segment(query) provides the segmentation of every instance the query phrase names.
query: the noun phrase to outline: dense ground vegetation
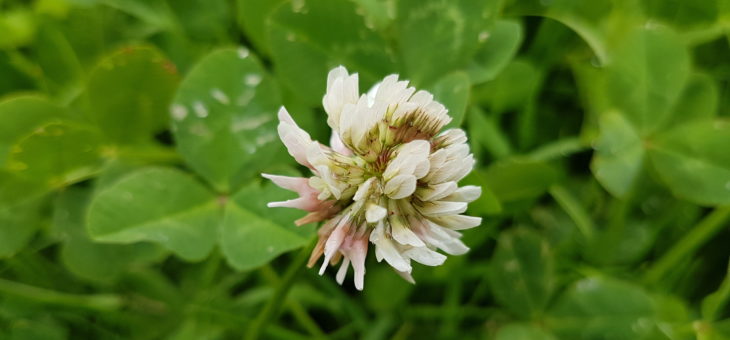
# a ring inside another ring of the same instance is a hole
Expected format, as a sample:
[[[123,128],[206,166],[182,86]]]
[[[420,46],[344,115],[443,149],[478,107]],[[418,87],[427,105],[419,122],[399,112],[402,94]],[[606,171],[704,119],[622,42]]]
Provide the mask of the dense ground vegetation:
[[[730,339],[730,34],[730,3],[726,0],[350,0],[34,0],[0,0],[0,339],[215,339],[252,338],[411,339],[415,338],[537,340]],[[479,166],[464,182],[483,186],[483,196],[468,211],[483,218],[483,226],[463,232],[470,253],[451,257],[440,267],[414,267],[415,286],[404,282],[386,265],[369,257],[364,292],[335,284],[333,269],[321,276],[303,266],[317,226],[294,227],[299,211],[266,208],[266,202],[292,196],[261,179],[258,173],[305,174],[287,155],[276,134],[276,111],[282,104],[319,141],[330,138],[321,104],[327,71],[338,64],[360,74],[362,90],[393,72],[434,93],[468,135]]]

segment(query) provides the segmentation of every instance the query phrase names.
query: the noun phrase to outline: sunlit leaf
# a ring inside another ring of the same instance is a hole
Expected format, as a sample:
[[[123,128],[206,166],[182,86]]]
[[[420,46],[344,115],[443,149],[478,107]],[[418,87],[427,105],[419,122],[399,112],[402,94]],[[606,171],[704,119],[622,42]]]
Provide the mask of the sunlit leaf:
[[[544,330],[533,325],[527,324],[512,323],[500,328],[495,338],[497,340],[553,340],[556,338]]]
[[[474,62],[469,66],[469,73],[473,83],[480,83],[494,79],[507,65],[512,58],[514,57],[521,42],[523,33],[522,28],[519,22],[512,20],[497,20],[492,28],[486,31],[480,32],[478,39],[482,43],[479,47],[475,56]]]
[[[59,121],[46,124],[41,126],[12,146],[7,166],[9,170],[28,180],[42,184],[52,188],[61,187],[85,179],[99,171],[102,162],[101,155],[101,137],[98,131],[91,127],[76,123]]]
[[[282,81],[304,100],[312,105],[320,104],[326,87],[326,74],[332,68],[343,63],[352,72],[358,72],[362,81],[366,84],[372,84],[387,74],[394,72],[394,58],[391,49],[377,33],[365,25],[364,19],[356,10],[354,3],[340,0],[322,0],[320,1],[303,1],[279,7],[272,16],[269,35],[272,58],[276,66],[276,70]]]
[[[497,12],[498,1],[483,1],[405,0],[398,2],[396,23],[397,31],[396,35],[407,75],[418,84],[424,85],[459,67],[465,66],[477,50],[480,42],[480,37],[489,34],[487,30]]]
[[[261,186],[256,183],[252,184],[243,188],[233,196],[227,205],[220,240],[221,248],[229,263],[238,270],[245,270],[254,268],[264,264],[284,252],[303,246],[307,241],[312,232],[311,227],[296,227],[293,222],[297,216],[301,216],[301,212],[293,209],[281,208],[269,208],[265,206],[268,201],[286,200],[287,193],[271,184]]]
[[[162,168],[148,168],[134,172],[97,193],[90,203],[87,219],[87,228],[92,240],[102,242],[128,244],[143,241],[157,242],[187,260],[200,260],[210,252],[216,241],[221,212],[216,197],[192,177],[178,170]]]
[[[275,159],[283,150],[276,133],[276,113],[280,104],[279,94],[272,80],[256,59],[246,48],[217,50],[208,55],[190,71],[181,85],[170,109],[173,131],[179,152],[193,169],[210,182],[215,189],[223,193],[233,191],[246,179],[261,171],[267,163]]]
[[[620,197],[628,193],[642,171],[645,153],[642,140],[631,124],[621,114],[610,112],[603,115],[600,119],[600,135],[594,147],[596,151],[591,166],[594,175],[605,188],[614,195]]]
[[[616,48],[612,61],[607,68],[607,90],[614,106],[622,112],[626,117],[637,129],[642,134],[656,130],[667,118],[673,105],[677,100],[689,76],[690,66],[689,54],[683,44],[675,34],[668,29],[639,29],[633,32]]]
[[[19,96],[17,97],[11,97],[0,102],[0,166],[4,166],[10,151],[11,146],[23,137],[27,136],[39,127],[53,120],[57,120],[67,115],[63,109],[53,104],[46,99],[36,96]]]

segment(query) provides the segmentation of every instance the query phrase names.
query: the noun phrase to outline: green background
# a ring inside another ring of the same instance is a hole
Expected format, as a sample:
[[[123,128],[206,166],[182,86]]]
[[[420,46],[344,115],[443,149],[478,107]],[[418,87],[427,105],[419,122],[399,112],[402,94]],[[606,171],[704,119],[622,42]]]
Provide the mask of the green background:
[[[730,331],[730,0],[34,0],[0,0],[0,339],[218,339],[335,339],[660,340],[729,340]],[[415,286],[404,282],[386,265],[369,256],[364,292],[357,292],[349,279],[339,287],[331,269],[323,276],[302,267],[317,226],[294,227],[302,211],[265,208],[267,202],[293,197],[259,177],[260,172],[307,175],[287,154],[276,133],[276,112],[282,104],[316,140],[329,140],[321,103],[328,70],[341,64],[360,74],[362,92],[390,73],[397,73],[417,87],[431,91],[449,110],[455,127],[466,129],[478,166],[463,182],[483,186],[483,196],[469,206],[469,214],[483,216],[483,226],[463,232],[469,254],[449,257],[442,267],[414,266]]]

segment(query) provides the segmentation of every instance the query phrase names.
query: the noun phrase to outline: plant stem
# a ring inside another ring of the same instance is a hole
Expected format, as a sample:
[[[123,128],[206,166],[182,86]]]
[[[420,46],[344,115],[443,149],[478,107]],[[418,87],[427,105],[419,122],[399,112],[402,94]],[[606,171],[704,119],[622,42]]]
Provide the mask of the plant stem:
[[[296,301],[289,301],[288,306],[289,311],[291,312],[297,322],[313,336],[317,338],[324,338],[325,334],[317,324],[307,313],[305,308],[301,304]],[[265,265],[262,269],[263,274],[272,285],[279,284],[281,280],[279,277],[269,265]]]
[[[679,241],[655,263],[646,271],[643,280],[645,284],[653,284],[659,281],[663,278],[667,271],[676,266],[679,261],[692,255],[695,251],[715,234],[720,231],[723,227],[727,227],[727,221],[730,217],[730,207],[718,207],[693,227],[689,233]]]
[[[121,297],[116,295],[106,294],[85,295],[65,293],[37,287],[4,279],[0,279],[0,292],[7,294],[16,296],[46,304],[81,308],[96,311],[105,312],[118,310],[122,306],[123,302]]]
[[[311,248],[311,243],[310,246],[303,248],[301,252],[295,257],[286,270],[285,274],[279,282],[274,292],[274,294],[264,307],[256,318],[251,324],[244,338],[247,340],[256,340],[264,330],[269,322],[276,317],[282,306],[288,293],[299,273],[303,270],[304,266],[308,259]]]

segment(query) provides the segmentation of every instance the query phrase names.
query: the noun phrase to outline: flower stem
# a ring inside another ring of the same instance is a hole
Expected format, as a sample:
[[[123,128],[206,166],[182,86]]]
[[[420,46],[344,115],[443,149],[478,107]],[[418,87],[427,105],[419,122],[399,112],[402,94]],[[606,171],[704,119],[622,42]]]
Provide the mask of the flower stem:
[[[116,295],[107,294],[85,295],[65,293],[37,287],[4,279],[0,279],[0,292],[3,293],[35,301],[46,304],[63,306],[80,308],[102,312],[118,310],[123,304],[122,298]]]
[[[678,242],[655,263],[647,270],[644,276],[643,281],[648,284],[653,284],[659,281],[663,278],[667,271],[676,266],[678,262],[694,253],[697,248],[698,248],[724,227],[727,227],[727,221],[730,217],[730,206],[728,207],[719,207],[714,210],[697,224],[692,229],[689,233]]]
[[[313,243],[310,241],[310,246],[304,247],[299,254],[295,257],[286,270],[283,276],[279,282],[275,290],[273,295],[250,325],[244,339],[249,340],[257,340],[261,334],[265,329],[268,323],[276,317],[282,306],[288,293],[299,273],[303,270],[304,266],[308,259]]]
[[[324,338],[325,334],[317,324],[307,313],[305,308],[301,304],[296,301],[289,301],[288,308],[292,315],[299,324],[301,326],[308,331],[311,336],[318,338]],[[279,277],[269,265],[265,265],[262,269],[262,273],[271,284],[277,284],[282,280]]]

